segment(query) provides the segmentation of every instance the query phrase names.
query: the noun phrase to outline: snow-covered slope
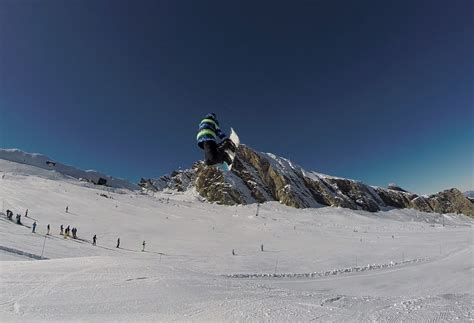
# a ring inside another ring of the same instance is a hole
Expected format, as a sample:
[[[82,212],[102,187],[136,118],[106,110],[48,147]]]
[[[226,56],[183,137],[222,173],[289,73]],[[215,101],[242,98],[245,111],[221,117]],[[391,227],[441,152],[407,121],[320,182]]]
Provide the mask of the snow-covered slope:
[[[36,153],[29,153],[16,149],[0,149],[0,159],[16,162],[41,168],[49,171],[58,173],[78,179],[82,179],[96,184],[99,183],[99,179],[102,178],[106,180],[106,185],[110,187],[132,189],[137,189],[138,185],[132,184],[125,180],[114,178],[93,170],[88,170],[84,171],[68,165],[65,165],[50,158],[44,155]]]
[[[0,202],[3,209],[22,214],[28,209],[29,218],[22,217],[23,225],[17,225],[0,214],[0,320],[6,322],[43,321],[197,321],[201,322],[272,321],[358,322],[371,321],[472,321],[473,273],[472,220],[462,215],[450,214],[432,214],[406,209],[375,212],[328,207],[298,209],[271,202],[255,205],[226,206],[201,202],[191,190],[159,192],[144,194],[138,191],[104,192],[100,186],[89,185],[58,173],[23,164],[0,160]],[[78,228],[78,239],[65,238],[58,233],[60,224]],[[97,234],[97,246],[90,245],[93,234]],[[47,224],[51,224],[51,235],[45,235]],[[31,224],[37,222],[36,233],[31,233]],[[146,241],[145,251],[141,252],[142,240]],[[120,236],[120,249],[115,245]],[[70,212],[63,211],[67,204]]]

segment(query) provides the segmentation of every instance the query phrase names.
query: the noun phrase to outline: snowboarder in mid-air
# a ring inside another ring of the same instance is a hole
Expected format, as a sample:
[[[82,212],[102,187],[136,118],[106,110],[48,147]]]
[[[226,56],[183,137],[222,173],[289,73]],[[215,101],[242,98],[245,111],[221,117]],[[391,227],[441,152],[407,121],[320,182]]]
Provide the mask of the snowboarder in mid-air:
[[[204,150],[206,166],[223,164],[225,169],[229,169],[233,162],[235,156],[235,152],[239,142],[237,135],[232,130],[232,134],[230,138],[226,138],[226,134],[221,130],[215,113],[208,113],[200,123],[198,133],[196,138],[199,147]],[[216,141],[217,138],[222,140],[218,145]],[[235,141],[231,139],[235,137]]]

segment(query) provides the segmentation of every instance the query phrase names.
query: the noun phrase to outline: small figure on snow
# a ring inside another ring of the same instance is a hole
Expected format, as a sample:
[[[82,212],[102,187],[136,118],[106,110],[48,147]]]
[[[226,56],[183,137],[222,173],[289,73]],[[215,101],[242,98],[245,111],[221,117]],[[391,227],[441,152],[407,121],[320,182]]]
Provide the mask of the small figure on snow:
[[[120,246],[120,237],[119,239],[118,237],[117,242],[116,248],[119,248]]]
[[[96,242],[97,238],[95,233],[93,237],[93,241],[92,245],[95,246],[96,246]]]
[[[21,220],[21,214],[17,214],[16,217],[16,223],[20,225],[22,225]]]
[[[34,223],[32,225],[32,233],[35,233],[36,225],[37,225],[35,220]]]
[[[25,217],[28,217],[28,209],[26,209],[25,213]]]
[[[142,244],[143,248],[142,246],[142,252],[146,251],[145,250],[145,247],[146,243],[144,239],[143,241]]]
[[[236,254],[235,255],[235,251],[236,250],[232,249],[232,255],[235,256]]]
[[[47,227],[47,235],[51,234],[50,233],[50,224],[48,224]]]
[[[63,225],[61,225],[60,228],[60,234],[63,235]]]
[[[264,251],[264,247],[262,243],[261,245],[261,251],[263,252]]]
[[[66,213],[68,213],[68,206],[66,206],[66,210],[65,208]]]
[[[224,151],[227,149],[235,152],[236,147],[229,138],[226,139],[226,134],[221,130],[215,113],[208,113],[200,123],[197,138],[198,146],[204,150],[206,165],[213,165],[225,163],[229,166],[232,164],[232,158]],[[218,145],[216,141],[218,137],[222,140]]]

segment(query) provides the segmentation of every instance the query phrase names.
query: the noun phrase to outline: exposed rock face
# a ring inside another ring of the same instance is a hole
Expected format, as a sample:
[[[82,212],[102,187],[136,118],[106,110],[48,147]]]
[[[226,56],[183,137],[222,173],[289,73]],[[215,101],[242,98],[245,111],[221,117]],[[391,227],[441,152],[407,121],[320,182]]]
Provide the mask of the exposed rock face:
[[[435,212],[442,213],[444,212],[435,211],[431,205],[430,206],[430,201],[429,199],[422,196],[419,196],[414,198],[410,201],[411,203],[412,204],[408,207],[413,208],[421,211],[428,212]]]
[[[386,205],[391,207],[400,208],[406,208],[410,207],[410,204],[411,200],[417,197],[416,195],[409,193],[405,193],[397,191],[386,189],[381,188],[377,188],[376,190],[378,194]]]
[[[209,201],[228,205],[239,204],[245,204],[269,201],[278,201],[283,204],[298,208],[316,207],[322,205],[364,210],[374,212],[388,207],[401,208],[412,208],[427,212],[449,213],[447,212],[461,213],[474,216],[474,205],[458,190],[452,189],[426,197],[420,196],[406,191],[397,186],[392,186],[388,189],[373,187],[357,181],[329,176],[312,172],[308,172],[286,159],[267,154],[257,152],[242,144],[238,149],[232,172],[222,172],[214,167],[208,167],[200,162],[193,165],[192,169],[176,171],[170,175],[161,177],[156,180],[141,179],[139,185],[147,189],[160,190],[169,189],[179,191],[184,191],[195,188],[197,193]]]
[[[429,199],[429,204],[435,212],[440,213],[462,213],[468,215],[474,216],[474,204],[468,199],[458,190],[453,188],[438,193],[430,196]]]

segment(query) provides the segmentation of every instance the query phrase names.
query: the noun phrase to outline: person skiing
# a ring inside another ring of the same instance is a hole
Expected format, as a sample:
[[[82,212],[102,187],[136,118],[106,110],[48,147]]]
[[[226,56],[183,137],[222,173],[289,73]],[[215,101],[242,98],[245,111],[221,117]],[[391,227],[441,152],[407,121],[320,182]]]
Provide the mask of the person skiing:
[[[96,242],[97,238],[95,234],[94,234],[93,238],[93,242],[92,245],[95,246],[96,244]]]
[[[118,238],[116,248],[119,248],[120,246],[120,238]]]
[[[50,233],[50,224],[48,224],[47,227],[47,235],[51,234]]]
[[[35,233],[36,225],[37,225],[36,222],[36,220],[32,225],[32,233]]]
[[[205,162],[207,166],[220,164],[225,162],[228,166],[232,164],[232,160],[224,150],[229,149],[235,151],[235,147],[231,140],[227,139],[225,133],[220,129],[216,114],[214,113],[208,113],[200,123],[196,139],[199,147],[204,150],[205,158]],[[218,145],[216,141],[218,137],[222,140]]]
[[[63,235],[63,225],[61,225],[60,228],[60,234]]]
[[[142,245],[143,246],[142,251],[143,253],[145,251],[145,247],[146,243],[144,239]]]

